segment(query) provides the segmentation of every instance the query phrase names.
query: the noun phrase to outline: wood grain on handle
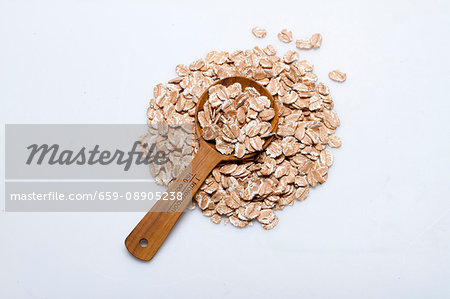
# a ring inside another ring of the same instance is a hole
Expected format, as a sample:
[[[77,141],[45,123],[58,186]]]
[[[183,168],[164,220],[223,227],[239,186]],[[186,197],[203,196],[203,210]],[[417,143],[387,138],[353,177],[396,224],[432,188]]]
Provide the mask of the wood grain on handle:
[[[222,155],[210,147],[202,143],[198,152],[193,160],[191,165],[186,168],[178,178],[169,185],[167,192],[182,192],[183,196],[182,200],[158,200],[151,209],[132,231],[125,241],[125,246],[131,254],[140,259],[146,261],[152,259],[182,214],[185,208],[189,206],[193,197],[209,174],[222,160]],[[142,243],[147,243],[145,247],[141,246]]]

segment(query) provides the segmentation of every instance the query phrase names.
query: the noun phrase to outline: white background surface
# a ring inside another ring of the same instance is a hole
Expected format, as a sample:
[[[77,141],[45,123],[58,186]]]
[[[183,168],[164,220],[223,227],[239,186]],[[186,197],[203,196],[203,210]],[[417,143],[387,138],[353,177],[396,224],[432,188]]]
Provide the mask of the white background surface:
[[[144,213],[0,213],[0,298],[59,298],[182,297],[193,298],[230,297],[377,298],[448,298],[450,294],[450,195],[449,62],[450,5],[448,1],[290,1],[242,1],[214,2],[182,1],[160,4],[147,1],[0,1],[0,75],[1,123],[143,123],[154,85],[174,77],[177,63],[187,64],[213,50],[234,50],[274,44],[281,55],[295,44],[283,45],[275,36],[282,27],[291,29],[296,39],[321,31],[324,38],[322,49],[301,52],[301,58],[312,62],[319,79],[330,86],[342,124],[337,133],[343,141],[343,148],[334,151],[335,161],[326,184],[313,190],[307,200],[279,212],[280,223],[273,231],[265,231],[258,225],[242,230],[226,225],[215,226],[197,210],[184,215],[153,261],[147,263],[136,260],[124,249],[123,240]],[[331,82],[326,75],[335,67],[348,73],[348,81],[343,84]],[[257,25],[268,29],[268,37],[259,41],[251,35],[251,28]]]

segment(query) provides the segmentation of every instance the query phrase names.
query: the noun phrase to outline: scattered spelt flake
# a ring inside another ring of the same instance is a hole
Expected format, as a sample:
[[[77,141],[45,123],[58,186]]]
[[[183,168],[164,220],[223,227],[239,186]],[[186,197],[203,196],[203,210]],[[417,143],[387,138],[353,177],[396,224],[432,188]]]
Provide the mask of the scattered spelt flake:
[[[330,149],[324,149],[320,154],[320,161],[325,165],[330,168],[333,163],[333,155]]]
[[[342,143],[339,137],[335,136],[336,135],[332,135],[328,137],[329,141],[328,139],[328,145],[333,148],[338,148],[340,147]]]
[[[296,46],[298,49],[302,49],[307,50],[314,48],[320,48],[322,41],[322,37],[320,33],[314,33],[311,38],[304,39],[300,39],[296,41]]]
[[[257,219],[260,223],[265,224],[269,224],[274,221],[276,216],[272,209],[265,209],[260,211],[260,214]]]
[[[291,42],[293,37],[292,32],[287,30],[288,29],[282,29],[280,33],[278,33],[278,37],[281,41],[285,43],[289,43]]]
[[[321,46],[322,41],[322,37],[320,33],[316,33],[312,35],[311,40],[311,44],[312,44],[314,48],[320,48]]]
[[[301,201],[306,199],[309,193],[309,189],[307,185],[306,187],[299,187],[296,191],[294,197],[297,201]]]
[[[220,215],[216,214],[214,214],[210,219],[213,223],[218,224],[221,222],[222,218]]]
[[[266,30],[261,28],[256,27],[255,26],[252,30],[253,35],[258,38],[264,38],[266,35]]]
[[[286,64],[290,64],[295,61],[298,60],[299,56],[298,52],[292,51],[291,50],[287,52],[286,53],[283,58],[283,59]]]
[[[346,81],[346,74],[338,70],[334,70],[329,73],[329,78],[333,80],[334,81],[338,82],[342,82]]]
[[[314,46],[313,45],[310,39],[300,39],[296,41],[296,47],[299,49],[310,49]]]
[[[269,230],[273,228],[277,223],[278,225],[278,218],[275,214],[275,218],[268,224],[264,224],[262,225],[264,229]]]
[[[237,217],[233,215],[229,217],[229,220],[231,224],[239,228],[242,228],[248,225],[248,221],[242,220]]]

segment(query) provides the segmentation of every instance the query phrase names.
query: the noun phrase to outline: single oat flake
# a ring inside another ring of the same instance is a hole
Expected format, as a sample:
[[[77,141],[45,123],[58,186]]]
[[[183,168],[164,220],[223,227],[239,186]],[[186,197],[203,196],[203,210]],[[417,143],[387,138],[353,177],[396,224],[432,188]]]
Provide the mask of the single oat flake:
[[[329,73],[329,78],[333,80],[334,81],[338,82],[342,82],[346,81],[346,73],[344,73],[338,70],[334,70]]]
[[[293,37],[292,32],[293,31],[289,31],[286,29],[282,29],[280,33],[278,33],[278,37],[282,42],[287,43],[291,42]]]
[[[310,49],[314,46],[313,45],[310,39],[301,39],[296,41],[296,47],[299,49]]]
[[[307,50],[314,48],[320,48],[322,41],[322,37],[320,33],[314,33],[311,38],[305,39],[300,39],[296,41],[296,46],[298,49],[302,49]]]
[[[258,38],[264,38],[266,35],[266,30],[258,27],[254,27],[252,30],[253,35]]]
[[[311,44],[312,44],[314,48],[320,48],[322,41],[322,37],[320,33],[316,33],[312,35],[311,40]]]

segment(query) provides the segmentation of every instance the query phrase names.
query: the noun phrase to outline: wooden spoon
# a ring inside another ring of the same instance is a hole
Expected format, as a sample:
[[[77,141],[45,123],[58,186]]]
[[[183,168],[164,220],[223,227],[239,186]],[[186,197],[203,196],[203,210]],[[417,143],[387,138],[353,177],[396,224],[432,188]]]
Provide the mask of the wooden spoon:
[[[196,107],[195,122],[196,131],[199,141],[199,149],[192,162],[181,174],[181,175],[168,186],[166,193],[171,194],[170,192],[182,192],[182,200],[159,200],[154,205],[128,236],[125,241],[125,246],[131,254],[140,259],[147,261],[152,259],[182,214],[186,207],[190,205],[192,199],[206,178],[215,167],[220,163],[225,162],[245,160],[253,158],[258,154],[257,152],[246,155],[240,159],[232,155],[224,155],[217,151],[214,143],[205,141],[202,137],[201,127],[198,122],[198,112],[202,110],[205,102],[208,98],[208,92],[209,88],[207,88],[202,95]],[[213,83],[210,87],[219,84],[229,86],[235,83],[240,83],[243,89],[247,87],[253,87],[262,95],[270,99],[271,105],[275,112],[275,115],[271,122],[272,132],[276,132],[278,123],[278,114],[273,97],[265,88],[253,80],[243,77],[229,77]],[[263,146],[264,150],[269,144],[275,135],[270,136],[272,137],[267,138]]]

